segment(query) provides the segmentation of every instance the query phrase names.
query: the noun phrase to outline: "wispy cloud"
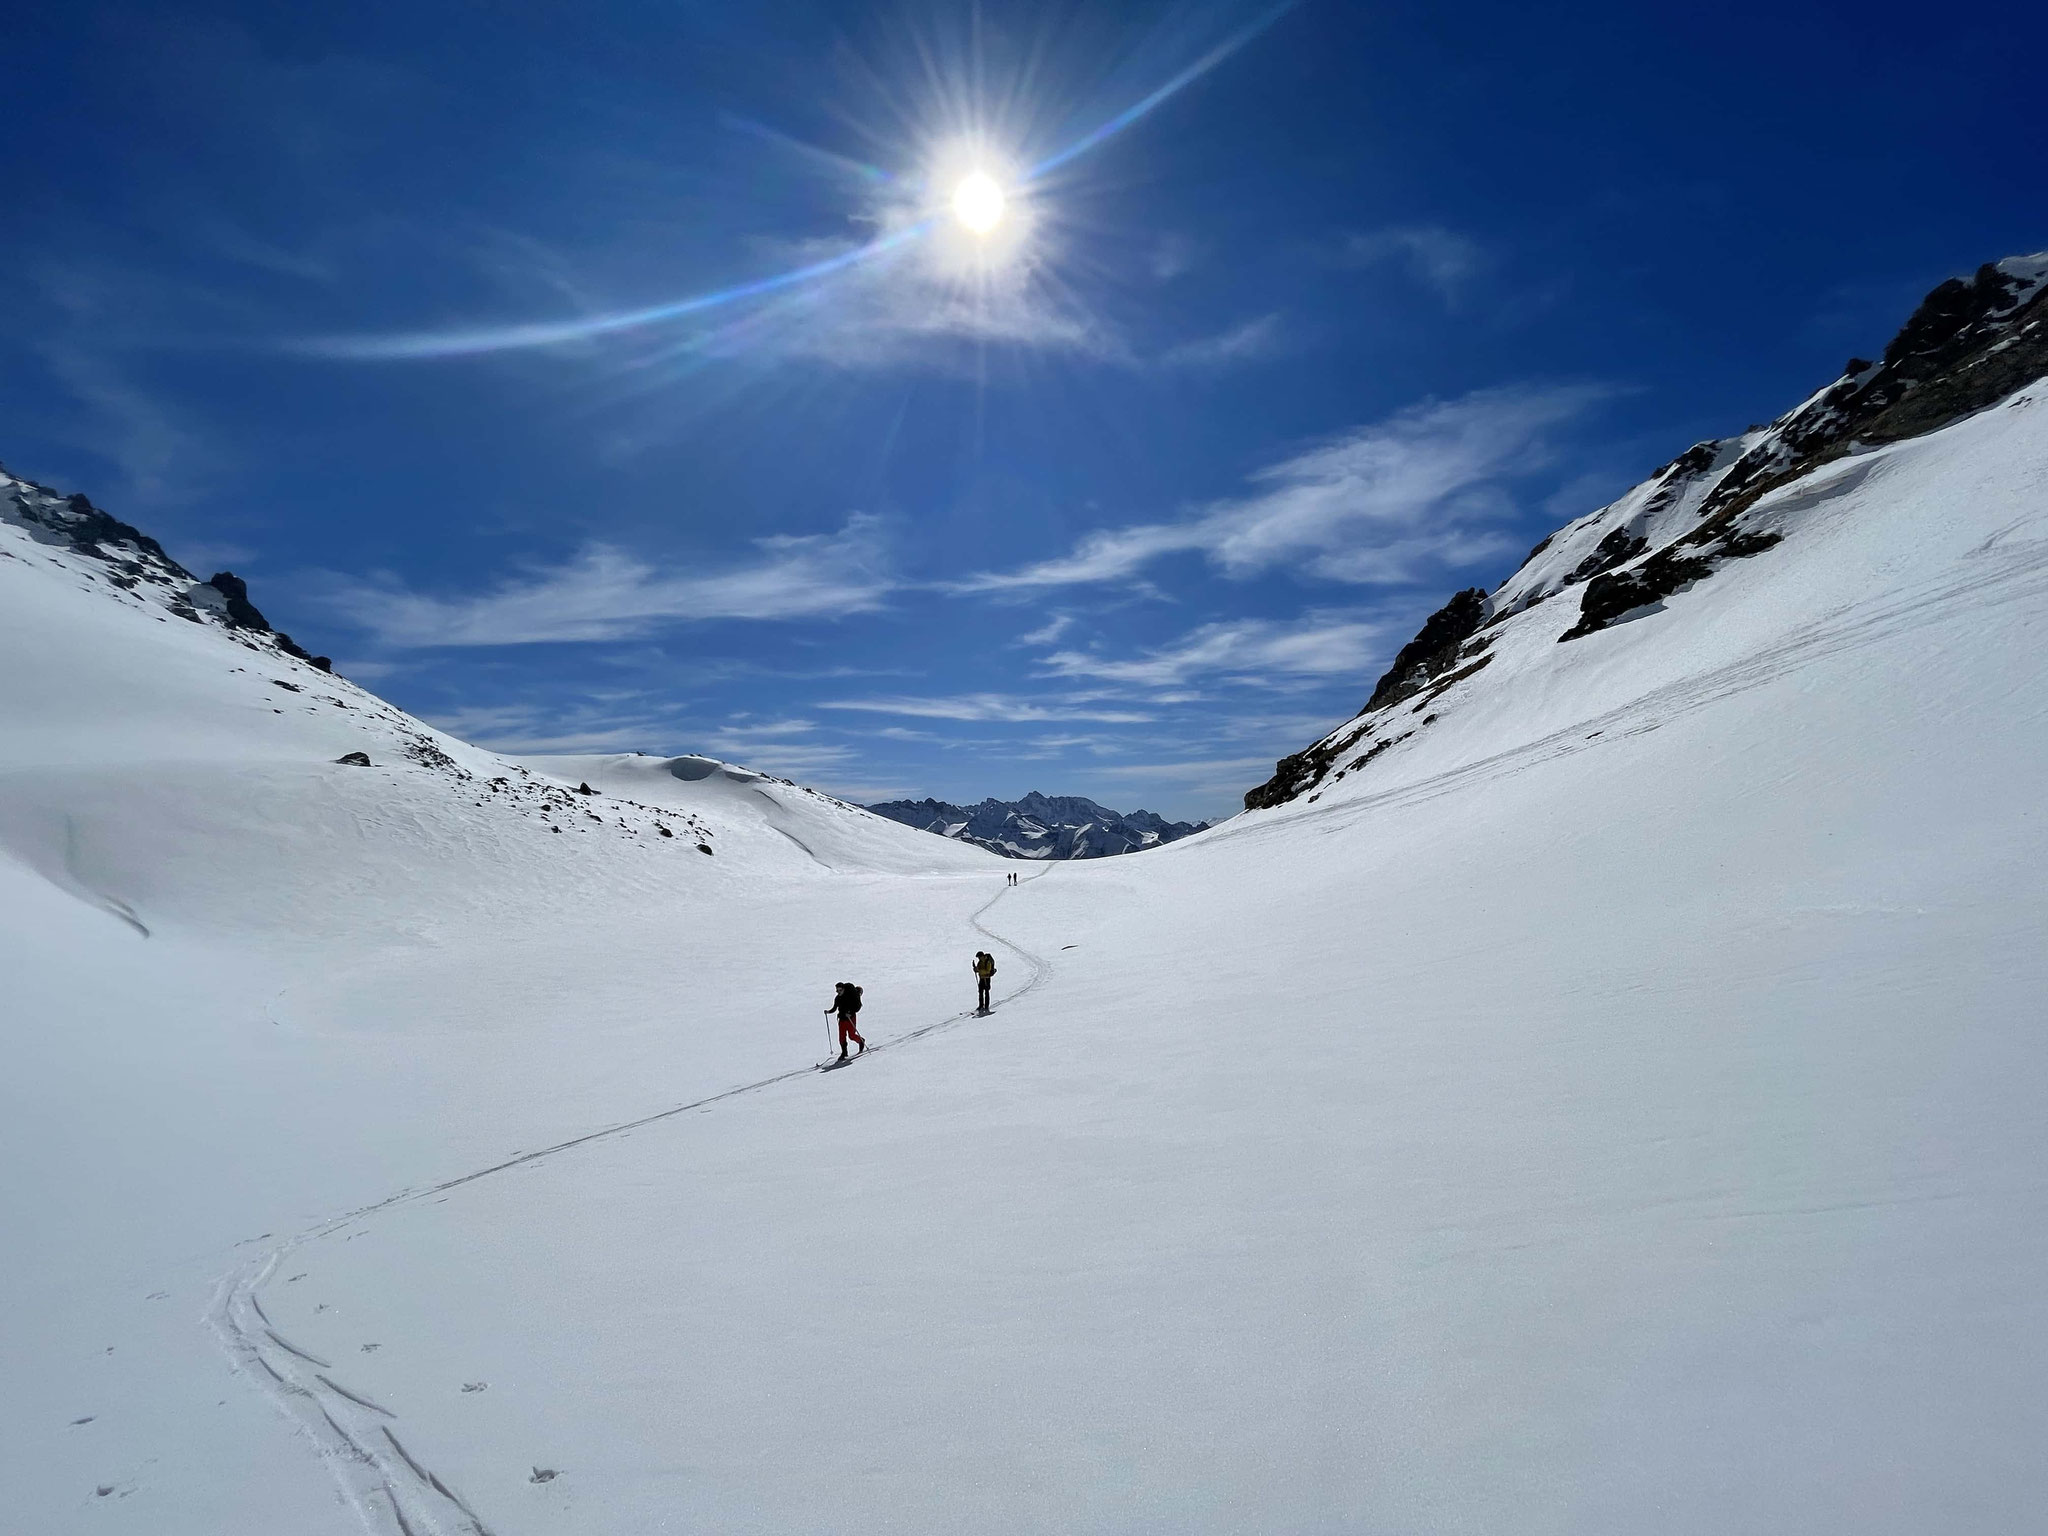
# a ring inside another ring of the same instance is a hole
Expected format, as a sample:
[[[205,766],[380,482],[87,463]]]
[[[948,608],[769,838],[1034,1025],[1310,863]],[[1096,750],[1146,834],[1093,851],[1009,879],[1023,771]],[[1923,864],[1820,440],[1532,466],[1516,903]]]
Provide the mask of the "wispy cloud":
[[[1194,269],[1198,260],[1199,250],[1195,242],[1183,233],[1168,232],[1159,235],[1148,257],[1148,268],[1154,279],[1162,283],[1172,281]]]
[[[842,773],[860,762],[860,754],[848,745],[816,739],[818,727],[812,721],[794,718],[770,721],[730,723],[717,728],[703,738],[703,745],[714,755],[736,763],[799,780]]]
[[[822,702],[822,708],[945,720],[1012,723],[1081,720],[1111,723],[1144,723],[1154,718],[1149,714],[1087,701],[1040,700],[995,693],[976,693],[946,696],[890,696]]]
[[[1264,681],[1274,674],[1313,677],[1361,674],[1384,636],[1384,625],[1354,616],[1312,614],[1292,623],[1253,619],[1205,624],[1169,645],[1152,649],[1135,658],[1117,659],[1076,651],[1056,652],[1043,660],[1050,675],[1154,687],[1180,685],[1198,676],[1221,675]]]
[[[1470,282],[1483,271],[1487,261],[1480,247],[1473,240],[1437,224],[1400,225],[1345,237],[1333,255],[1339,266],[1364,268],[1392,262],[1405,268],[1417,281],[1435,290],[1446,303],[1455,305]]]
[[[1219,333],[1176,345],[1161,354],[1160,361],[1164,366],[1195,371],[1212,371],[1273,355],[1282,349],[1285,340],[1281,316],[1276,312],[1246,320]]]
[[[1180,781],[1207,781],[1225,775],[1235,776],[1257,771],[1270,771],[1274,759],[1266,756],[1224,759],[1208,759],[1162,763],[1146,763],[1091,766],[1090,771],[1118,777],[1162,779]]]
[[[756,559],[698,573],[660,569],[632,553],[599,543],[588,546],[565,565],[506,581],[482,595],[449,598],[417,593],[391,581],[334,580],[325,595],[330,606],[393,648],[499,646],[546,642],[615,641],[643,636],[675,623],[724,619],[785,620],[834,616],[875,609],[893,587],[877,519],[857,514],[835,535],[774,536],[759,541]]]
[[[128,494],[150,502],[191,490],[195,479],[218,465],[216,455],[182,423],[171,404],[135,381],[120,361],[101,347],[68,336],[47,340],[38,347],[49,370],[66,391],[88,411],[97,428],[92,433],[73,435],[115,464],[126,481]]]
[[[554,707],[530,703],[467,706],[426,715],[430,724],[463,740],[510,755],[645,751],[657,751],[676,734],[674,720],[659,711],[596,707],[573,702]]]
[[[1148,563],[1172,553],[1199,553],[1229,577],[1246,577],[1283,566],[1354,584],[1410,581],[1434,566],[1459,566],[1497,555],[1509,546],[1493,526],[1514,509],[1504,482],[1541,466],[1549,457],[1548,434],[1612,392],[1593,384],[1507,387],[1480,391],[1453,401],[1425,403],[1267,468],[1252,476],[1253,495],[1208,504],[1181,521],[1098,530],[1082,538],[1071,553],[1010,572],[979,573],[954,584],[959,592],[1023,590],[1131,580]]]
[[[158,390],[147,385],[138,355],[166,300],[162,283],[152,284],[109,264],[44,266],[31,277],[44,303],[24,306],[5,326],[42,360],[61,391],[83,408],[84,419],[64,435],[114,464],[127,483],[117,491],[124,499],[151,501],[187,499],[222,466],[221,455],[193,429],[175,391]],[[100,492],[105,500],[115,488]]]
[[[322,258],[259,238],[228,219],[202,217],[195,220],[192,233],[195,240],[221,257],[269,273],[330,285],[337,280],[338,272],[332,263]]]
[[[1076,621],[1071,614],[1057,613],[1039,628],[1018,637],[1018,644],[1026,646],[1042,646],[1054,644],[1072,628]]]

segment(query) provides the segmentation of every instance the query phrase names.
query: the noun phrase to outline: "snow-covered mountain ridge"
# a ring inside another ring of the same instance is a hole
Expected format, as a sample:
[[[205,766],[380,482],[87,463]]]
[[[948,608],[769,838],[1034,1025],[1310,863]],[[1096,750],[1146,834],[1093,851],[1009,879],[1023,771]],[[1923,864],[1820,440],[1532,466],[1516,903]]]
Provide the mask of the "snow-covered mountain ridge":
[[[186,621],[226,629],[249,650],[274,650],[326,672],[332,669],[328,658],[311,656],[286,634],[274,630],[248,598],[246,583],[231,572],[220,572],[202,583],[169,556],[153,537],[97,508],[83,492],[66,495],[11,475],[0,464],[0,521],[24,532],[35,543],[70,557],[65,563],[75,576]],[[0,558],[21,559],[21,552],[0,548]]]
[[[353,877],[331,863],[344,846],[406,884],[419,884],[418,835],[391,840],[364,825],[413,821],[428,847],[456,841],[515,884],[541,877],[566,855],[541,853],[535,837],[594,844],[566,864],[624,856],[623,874],[649,856],[696,861],[735,853],[750,869],[809,859],[805,845],[859,865],[929,868],[932,851],[893,823],[785,780],[697,757],[517,761],[448,736],[344,678],[271,627],[230,572],[201,583],[169,557],[154,538],[75,497],[9,475],[0,486],[0,582],[4,582],[5,725],[0,754],[0,848],[58,886],[147,930],[161,921],[270,928],[331,919],[332,883]],[[246,879],[221,881],[214,870],[221,838],[253,840],[236,858]],[[449,897],[469,904],[491,896],[473,883]],[[113,819],[103,839],[92,830],[102,812]]]
[[[1838,379],[1765,426],[1695,445],[1610,504],[1573,521],[1538,543],[1520,568],[1490,594],[1477,587],[1455,594],[1399,653],[1353,721],[1278,763],[1273,777],[1244,796],[1248,810],[1276,807],[1316,789],[1355,747],[1360,751],[1342,770],[1355,772],[1436,721],[1425,705],[1490,666],[1501,626],[1583,583],[1576,618],[1552,637],[1567,642],[1663,611],[1664,603],[1738,561],[1773,549],[1797,523],[1804,504],[1777,493],[1841,460],[1930,433],[1993,405],[2048,373],[2048,251],[1983,265],[1971,277],[1948,279],[1930,292],[1875,362],[1852,358]],[[1477,686],[1480,700],[1497,696],[1500,681]],[[1397,717],[1392,711],[1420,693],[1424,700]]]
[[[1118,855],[1162,846],[1205,829],[1206,823],[1171,822],[1145,809],[1121,814],[1080,796],[1047,796],[1034,790],[1020,800],[1007,802],[990,798],[968,808],[932,799],[894,801],[869,805],[866,809],[904,825],[979,846],[1007,857],[1038,860],[1086,859]]]

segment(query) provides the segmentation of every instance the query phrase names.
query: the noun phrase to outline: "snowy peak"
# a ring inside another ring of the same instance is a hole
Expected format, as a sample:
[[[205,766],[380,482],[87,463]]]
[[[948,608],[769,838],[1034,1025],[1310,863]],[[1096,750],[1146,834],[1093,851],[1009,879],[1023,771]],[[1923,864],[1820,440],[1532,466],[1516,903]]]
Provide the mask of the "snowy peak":
[[[1164,845],[1202,830],[1206,824],[1171,822],[1145,809],[1121,814],[1080,796],[1048,796],[1035,791],[1012,803],[989,799],[969,808],[931,799],[884,802],[866,809],[907,826],[976,845],[1008,857],[1036,859],[1082,859],[1112,856]]]
[[[1572,522],[1536,546],[1528,559],[1488,600],[1488,618],[1519,612],[1571,586],[1586,582],[1583,634],[1698,577],[1719,558],[1762,552],[1739,536],[1738,519],[1766,493],[1849,452],[1926,434],[1992,404],[2048,371],[2048,252],[1986,264],[1968,278],[1949,279],[1930,292],[1875,363],[1852,357],[1839,378],[1766,426],[1692,447],[1613,503]],[[1673,541],[1682,541],[1692,563],[1680,566],[1675,555],[1632,580],[1601,580],[1632,565],[1650,566]]]
[[[0,522],[16,527],[46,551],[50,562],[143,605],[156,607],[185,621],[227,628],[252,649],[272,649],[329,672],[329,659],[310,655],[287,635],[274,629],[249,599],[246,582],[229,571],[220,572],[203,582],[171,558],[156,540],[93,505],[83,493],[64,495],[39,484],[9,475],[0,465]],[[0,548],[0,556],[20,560],[24,554]]]
[[[1798,498],[1776,494],[1834,462],[1932,434],[2001,402],[2048,373],[2048,251],[1986,264],[1969,276],[1949,279],[1930,291],[1875,362],[1853,357],[1837,379],[1765,426],[1692,446],[1612,503],[1571,522],[1537,544],[1519,569],[1489,595],[1475,588],[1454,595],[1399,654],[1353,722],[1279,763],[1272,779],[1246,793],[1247,809],[1276,807],[1370,762],[1436,720],[1424,706],[1489,666],[1502,626],[1573,588],[1580,588],[1577,617],[1551,637],[1565,643],[1662,610],[1663,603],[1737,562],[1774,549],[1799,522]],[[1414,724],[1390,722],[1397,705],[1422,718]]]

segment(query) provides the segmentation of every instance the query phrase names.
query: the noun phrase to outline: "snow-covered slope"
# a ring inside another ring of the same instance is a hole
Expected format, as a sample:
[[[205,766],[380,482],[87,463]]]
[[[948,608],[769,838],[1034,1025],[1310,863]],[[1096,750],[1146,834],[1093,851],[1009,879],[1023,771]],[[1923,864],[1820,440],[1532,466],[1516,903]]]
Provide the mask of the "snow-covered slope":
[[[971,988],[972,912],[996,889],[998,860],[775,781],[690,783],[570,764],[537,771],[449,738],[240,624],[132,529],[89,547],[8,503],[0,541],[0,962],[9,993],[0,1024],[8,1065],[0,1108],[0,1228],[10,1235],[0,1286],[8,1390],[0,1394],[0,1456],[12,1489],[5,1529],[227,1532],[345,1528],[327,1471],[261,1397],[251,1398],[205,1320],[237,1244],[430,1177],[819,1056],[833,980],[883,974],[876,1012],[949,1010]],[[36,511],[72,504],[17,480],[10,485]],[[862,899],[869,883],[887,877],[888,903]]]
[[[1839,379],[1769,424],[1732,438],[1698,443],[1619,499],[1566,525],[1536,545],[1523,565],[1490,595],[1478,588],[1456,594],[1399,654],[1355,720],[1277,764],[1274,777],[1245,796],[1247,809],[1266,810],[1317,788],[1339,771],[1354,772],[1435,722],[1431,701],[1470,678],[1477,680],[1461,693],[1481,714],[1513,714],[1526,706],[1530,690],[1508,670],[1481,677],[1516,641],[1535,633],[1570,642],[1619,623],[1655,617],[1672,600],[1738,563],[1773,550],[1806,513],[1852,489],[1873,466],[1842,463],[1937,430],[1997,404],[2048,374],[2048,252],[1986,264],[1968,279],[1950,279],[1931,292],[1875,363],[1852,358]],[[1515,622],[1541,605],[1542,618]]]
[[[2048,1411],[2048,1036],[2048,819],[2048,393],[2037,383],[1938,429],[1830,456],[1745,502],[1742,528],[1781,539],[1634,617],[1558,642],[1585,614],[1569,597],[1526,604],[1486,629],[1488,665],[1427,675],[1295,797],[1143,857],[1016,867],[704,759],[597,758],[510,765],[429,736],[469,779],[403,757],[409,724],[361,704],[268,703],[231,636],[155,619],[22,564],[0,563],[5,771],[9,1071],[0,1116],[6,1226],[26,1260],[2,1269],[9,1387],[0,1404],[12,1515],[52,1532],[1237,1531],[2008,1533],[2038,1523]],[[871,1059],[814,1074],[830,980],[865,982]],[[994,1016],[965,1017],[970,953],[999,952]],[[70,701],[130,675],[136,721]],[[692,816],[716,855],[645,830]],[[379,767],[330,763],[353,740]]]

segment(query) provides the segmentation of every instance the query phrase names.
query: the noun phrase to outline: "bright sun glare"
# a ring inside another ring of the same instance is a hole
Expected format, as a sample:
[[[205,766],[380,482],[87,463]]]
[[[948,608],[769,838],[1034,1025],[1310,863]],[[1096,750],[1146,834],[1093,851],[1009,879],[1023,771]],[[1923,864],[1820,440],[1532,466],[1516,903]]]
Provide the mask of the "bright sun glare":
[[[985,172],[977,170],[964,177],[957,185],[952,196],[952,210],[960,222],[977,235],[987,235],[1000,222],[1004,214],[1006,199],[1002,188]]]

